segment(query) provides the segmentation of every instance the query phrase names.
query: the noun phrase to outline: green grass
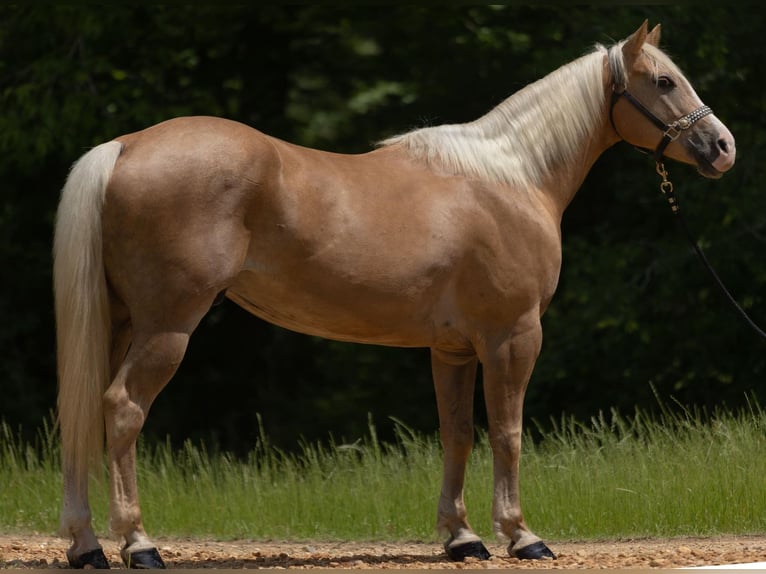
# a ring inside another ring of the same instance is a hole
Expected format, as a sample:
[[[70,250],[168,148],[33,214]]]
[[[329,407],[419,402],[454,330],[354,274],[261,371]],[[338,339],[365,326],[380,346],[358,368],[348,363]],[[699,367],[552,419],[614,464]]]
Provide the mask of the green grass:
[[[652,418],[640,412],[625,417],[612,412],[585,423],[565,419],[543,432],[540,441],[526,440],[522,462],[522,498],[527,521],[538,534],[549,540],[628,537],[757,533],[766,531],[766,415],[757,407],[737,413],[668,412]],[[441,475],[441,450],[436,438],[417,435],[399,424],[396,444],[380,444],[371,425],[368,438],[352,445],[304,444],[297,454],[287,454],[271,447],[263,436],[246,461],[190,444],[177,451],[164,444],[139,448],[139,481],[146,528],[154,535],[227,538],[437,540],[433,525]],[[47,426],[33,445],[19,441],[6,425],[0,428],[0,531],[54,533],[60,504],[60,482],[56,442]],[[485,436],[481,435],[471,460],[466,488],[466,500],[473,526],[485,537],[491,537],[491,454]],[[97,531],[107,533],[106,486],[94,481],[92,499]]]
[[[760,533],[766,530],[766,416],[759,408],[737,414],[721,413],[708,417],[699,412],[686,412],[680,415],[666,412],[657,420],[638,413],[629,419],[615,415],[599,418],[584,426],[566,420],[524,459],[525,494],[528,522],[543,525],[547,536],[554,538],[579,538],[732,534]]]

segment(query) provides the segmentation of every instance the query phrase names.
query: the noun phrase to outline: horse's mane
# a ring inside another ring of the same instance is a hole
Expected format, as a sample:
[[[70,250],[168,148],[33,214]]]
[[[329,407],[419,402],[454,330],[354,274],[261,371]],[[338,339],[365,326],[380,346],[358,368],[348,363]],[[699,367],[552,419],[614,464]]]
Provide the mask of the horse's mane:
[[[450,173],[469,175],[476,178],[518,185],[539,185],[556,164],[575,160],[589,134],[605,118],[606,108],[604,89],[604,56],[608,59],[610,72],[614,82],[623,83],[626,74],[620,42],[608,49],[599,44],[589,53],[565,65],[515,93],[479,119],[465,124],[449,124],[423,128],[386,139],[379,144],[385,146],[397,144],[404,146],[412,156],[437,164]]]

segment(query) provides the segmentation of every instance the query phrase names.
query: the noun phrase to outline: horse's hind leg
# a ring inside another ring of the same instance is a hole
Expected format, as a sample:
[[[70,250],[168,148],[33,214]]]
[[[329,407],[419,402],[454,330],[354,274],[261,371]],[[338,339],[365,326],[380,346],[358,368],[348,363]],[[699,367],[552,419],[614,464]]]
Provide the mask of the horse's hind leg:
[[[444,455],[444,473],[437,515],[437,529],[448,532],[449,537],[444,546],[450,559],[460,561],[468,557],[488,559],[490,554],[468,524],[463,497],[464,477],[468,458],[473,445],[473,396],[476,380],[477,360],[474,356],[452,355],[433,349],[431,353],[432,367],[440,424],[440,433]]]
[[[125,545],[120,553],[127,566],[142,568],[161,568],[165,566],[154,545],[144,531],[138,497],[136,477],[136,441],[153,400],[174,374],[185,353],[191,330],[163,329],[147,332],[134,328],[131,345],[112,383],[104,395],[104,406],[110,478],[110,524],[112,532],[125,538]]]

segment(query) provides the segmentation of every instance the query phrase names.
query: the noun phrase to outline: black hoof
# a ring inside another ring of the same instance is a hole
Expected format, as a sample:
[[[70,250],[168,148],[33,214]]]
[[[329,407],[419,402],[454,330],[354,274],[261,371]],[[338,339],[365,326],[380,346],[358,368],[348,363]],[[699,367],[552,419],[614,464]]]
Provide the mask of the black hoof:
[[[73,559],[68,556],[68,561],[71,567],[75,569],[82,569],[87,567],[95,569],[110,569],[110,566],[101,548],[99,548],[85,553]]]
[[[511,550],[511,554],[520,559],[525,560],[552,559],[556,559],[555,555],[542,541],[538,541],[522,548],[518,550]]]
[[[464,561],[468,557],[472,557],[481,560],[487,560],[492,556],[481,541],[473,541],[450,547],[445,545],[445,549],[449,558],[453,561],[460,562]]]
[[[155,547],[154,548],[138,551],[123,556],[123,560],[128,568],[135,569],[165,569],[166,566]]]

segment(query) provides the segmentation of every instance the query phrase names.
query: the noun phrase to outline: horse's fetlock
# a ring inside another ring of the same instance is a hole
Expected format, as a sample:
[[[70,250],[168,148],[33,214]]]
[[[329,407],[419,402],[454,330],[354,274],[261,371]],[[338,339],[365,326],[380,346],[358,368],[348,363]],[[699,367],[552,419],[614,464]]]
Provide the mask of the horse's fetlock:
[[[525,524],[523,515],[520,510],[505,509],[501,512],[496,509],[493,512],[493,522],[494,532],[501,538],[515,542],[517,542],[524,533],[528,532]]]

